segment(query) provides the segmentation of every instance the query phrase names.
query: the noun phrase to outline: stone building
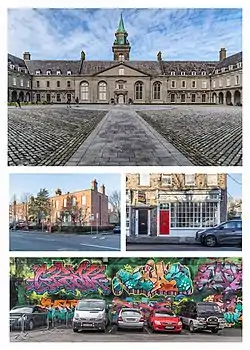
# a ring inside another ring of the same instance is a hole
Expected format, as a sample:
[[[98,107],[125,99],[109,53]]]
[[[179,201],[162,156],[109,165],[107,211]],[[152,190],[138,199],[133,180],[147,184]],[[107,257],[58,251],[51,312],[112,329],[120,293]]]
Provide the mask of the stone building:
[[[130,60],[130,52],[131,48],[128,38],[128,34],[125,29],[123,20],[121,16],[118,28],[115,34],[115,40],[112,47],[113,55],[113,60],[107,61],[94,61],[86,59],[86,54],[82,51],[79,60],[31,60],[31,53],[25,52],[22,59],[15,58],[17,66],[18,61],[27,71],[27,78],[31,76],[32,84],[32,101],[46,101],[50,103],[65,103],[69,100],[73,102],[78,101],[83,104],[109,103],[126,104],[130,103],[139,104],[223,104],[242,105],[242,52],[227,57],[225,48],[220,49],[218,59],[211,61],[168,61],[163,59],[161,52],[158,53],[155,61],[142,61]],[[20,95],[21,91],[13,88],[13,76],[9,74],[9,101],[15,100],[19,93],[20,99],[28,99],[30,95]],[[9,62],[14,59],[12,55],[9,55]]]
[[[58,188],[55,195],[50,197],[51,209],[50,217],[44,219],[50,219],[52,223],[56,223],[61,216],[65,225],[69,224],[70,225],[72,221],[72,214],[75,215],[75,222],[84,225],[104,227],[109,226],[108,207],[108,197],[105,192],[105,187],[103,184],[98,191],[98,185],[96,180],[93,180],[91,184],[91,188],[75,192],[62,193]],[[28,204],[15,202],[9,205],[9,213],[10,221],[15,221],[26,220],[26,217],[31,218],[29,214],[26,216],[26,212],[28,209]]]
[[[133,236],[143,235],[154,236],[158,235],[185,236],[193,236],[198,229],[202,228],[211,227],[227,219],[227,174],[171,174],[167,173],[145,174],[133,173],[135,174],[126,174],[126,218],[127,236]]]

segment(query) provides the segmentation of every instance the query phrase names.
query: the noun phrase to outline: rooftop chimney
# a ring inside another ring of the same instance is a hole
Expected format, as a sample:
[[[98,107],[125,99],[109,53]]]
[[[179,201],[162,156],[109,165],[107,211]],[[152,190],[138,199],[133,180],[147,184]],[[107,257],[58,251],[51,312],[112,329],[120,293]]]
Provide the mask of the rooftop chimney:
[[[101,185],[100,190],[100,194],[101,192],[104,196],[105,194],[105,186],[103,185]]]
[[[160,61],[162,60],[162,53],[160,50],[157,55],[157,60]]]
[[[23,55],[23,60],[30,60],[31,58],[31,54],[28,52],[24,52]]]
[[[97,182],[95,178],[93,181],[92,179],[92,184],[91,182],[92,186],[91,189],[95,191],[99,190],[97,188],[98,183]]]
[[[221,61],[225,59],[226,59],[226,49],[225,48],[221,48],[220,52],[219,53],[219,60]]]

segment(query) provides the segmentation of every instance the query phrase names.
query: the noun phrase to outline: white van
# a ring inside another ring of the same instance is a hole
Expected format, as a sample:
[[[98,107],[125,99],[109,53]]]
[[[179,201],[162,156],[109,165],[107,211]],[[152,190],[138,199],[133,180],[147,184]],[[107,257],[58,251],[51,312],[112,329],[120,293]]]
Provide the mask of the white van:
[[[74,312],[73,323],[73,332],[77,332],[80,330],[89,329],[93,329],[100,330],[105,332],[108,322],[107,309],[107,305],[105,300],[99,299],[83,299],[78,301],[77,305]]]

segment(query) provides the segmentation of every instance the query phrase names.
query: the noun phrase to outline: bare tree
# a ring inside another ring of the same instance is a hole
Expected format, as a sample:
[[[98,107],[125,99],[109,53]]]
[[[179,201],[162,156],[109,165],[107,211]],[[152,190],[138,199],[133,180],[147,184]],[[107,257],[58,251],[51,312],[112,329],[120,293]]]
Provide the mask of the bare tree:
[[[109,202],[113,208],[113,209],[117,214],[117,216],[120,222],[121,203],[121,192],[116,190],[111,193],[111,194],[108,198]]]
[[[31,195],[28,193],[23,193],[21,197],[21,201],[23,205],[23,215],[25,219],[26,223],[27,226],[28,224],[28,206],[30,201]]]

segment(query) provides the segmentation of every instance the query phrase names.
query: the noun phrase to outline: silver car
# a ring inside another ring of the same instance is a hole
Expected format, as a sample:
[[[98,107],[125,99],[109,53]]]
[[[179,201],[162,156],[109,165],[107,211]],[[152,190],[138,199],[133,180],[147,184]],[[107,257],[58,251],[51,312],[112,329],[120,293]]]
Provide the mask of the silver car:
[[[117,323],[117,330],[124,328],[127,329],[138,329],[142,331],[143,331],[144,325],[144,318],[140,310],[139,309],[131,308],[126,308],[120,310]]]

